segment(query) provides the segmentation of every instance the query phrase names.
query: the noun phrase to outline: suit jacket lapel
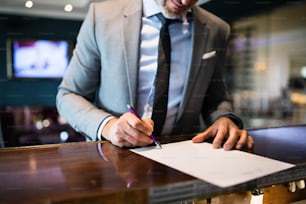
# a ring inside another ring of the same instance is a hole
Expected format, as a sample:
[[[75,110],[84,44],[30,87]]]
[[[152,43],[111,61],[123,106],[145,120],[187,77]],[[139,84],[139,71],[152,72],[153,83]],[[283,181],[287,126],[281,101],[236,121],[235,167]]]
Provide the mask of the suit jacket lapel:
[[[208,30],[203,20],[199,18],[199,15],[197,9],[193,9],[193,23],[194,21],[193,29],[192,42],[191,46],[192,48],[192,52],[191,59],[188,71],[188,80],[186,80],[183,92],[183,96],[178,115],[177,120],[182,116],[184,108],[185,107],[188,100],[192,91],[196,76],[198,72],[201,67],[201,64],[202,56],[205,50],[207,44],[208,34]]]
[[[135,0],[137,3],[131,3],[131,6],[126,9],[123,14],[123,34],[125,59],[124,59],[126,66],[126,70],[128,81],[129,92],[130,98],[130,104],[134,106],[136,105],[137,85],[138,81],[139,51],[139,35],[135,34],[137,30],[140,35],[141,24],[142,10],[142,0]]]

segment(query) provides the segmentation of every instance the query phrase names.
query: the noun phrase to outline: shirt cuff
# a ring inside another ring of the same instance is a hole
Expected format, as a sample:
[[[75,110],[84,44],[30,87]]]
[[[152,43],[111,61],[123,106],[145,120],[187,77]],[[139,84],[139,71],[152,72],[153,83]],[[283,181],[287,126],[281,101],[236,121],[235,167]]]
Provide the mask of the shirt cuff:
[[[103,120],[98,129],[97,138],[99,141],[102,140],[102,132],[105,126],[111,119],[116,118],[113,116],[109,116]]]

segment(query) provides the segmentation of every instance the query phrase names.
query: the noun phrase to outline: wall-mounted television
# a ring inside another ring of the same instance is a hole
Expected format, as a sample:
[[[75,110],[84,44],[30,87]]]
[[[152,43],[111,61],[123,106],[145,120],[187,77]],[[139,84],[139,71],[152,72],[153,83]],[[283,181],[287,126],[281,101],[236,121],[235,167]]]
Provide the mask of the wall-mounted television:
[[[17,38],[13,39],[9,39],[7,43],[9,52],[7,61],[8,65],[8,79],[58,79],[62,78],[68,66],[70,58],[72,53],[73,45],[72,41],[68,40],[56,39],[45,39],[23,38]]]

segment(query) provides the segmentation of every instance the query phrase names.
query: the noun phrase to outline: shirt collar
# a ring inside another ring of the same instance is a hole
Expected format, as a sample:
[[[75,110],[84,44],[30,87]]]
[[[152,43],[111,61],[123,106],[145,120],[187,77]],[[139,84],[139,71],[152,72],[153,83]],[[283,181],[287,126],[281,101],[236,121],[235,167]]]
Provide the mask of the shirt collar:
[[[160,8],[158,6],[155,1],[156,0],[143,0],[143,16],[148,18],[149,17],[156,15],[156,14],[161,12]],[[184,22],[190,21],[187,16],[189,15],[185,15],[180,19]],[[189,13],[193,12],[191,11],[191,10],[187,12]]]

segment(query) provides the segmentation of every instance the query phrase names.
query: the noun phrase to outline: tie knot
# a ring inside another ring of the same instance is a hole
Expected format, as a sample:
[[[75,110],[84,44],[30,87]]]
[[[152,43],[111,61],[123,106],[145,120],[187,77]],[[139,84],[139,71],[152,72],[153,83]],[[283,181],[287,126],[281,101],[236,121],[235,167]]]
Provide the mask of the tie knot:
[[[173,19],[165,18],[163,14],[162,13],[158,13],[157,15],[156,13],[157,18],[159,19],[163,26],[164,25],[168,25],[172,23],[179,22],[179,20],[175,19]]]

